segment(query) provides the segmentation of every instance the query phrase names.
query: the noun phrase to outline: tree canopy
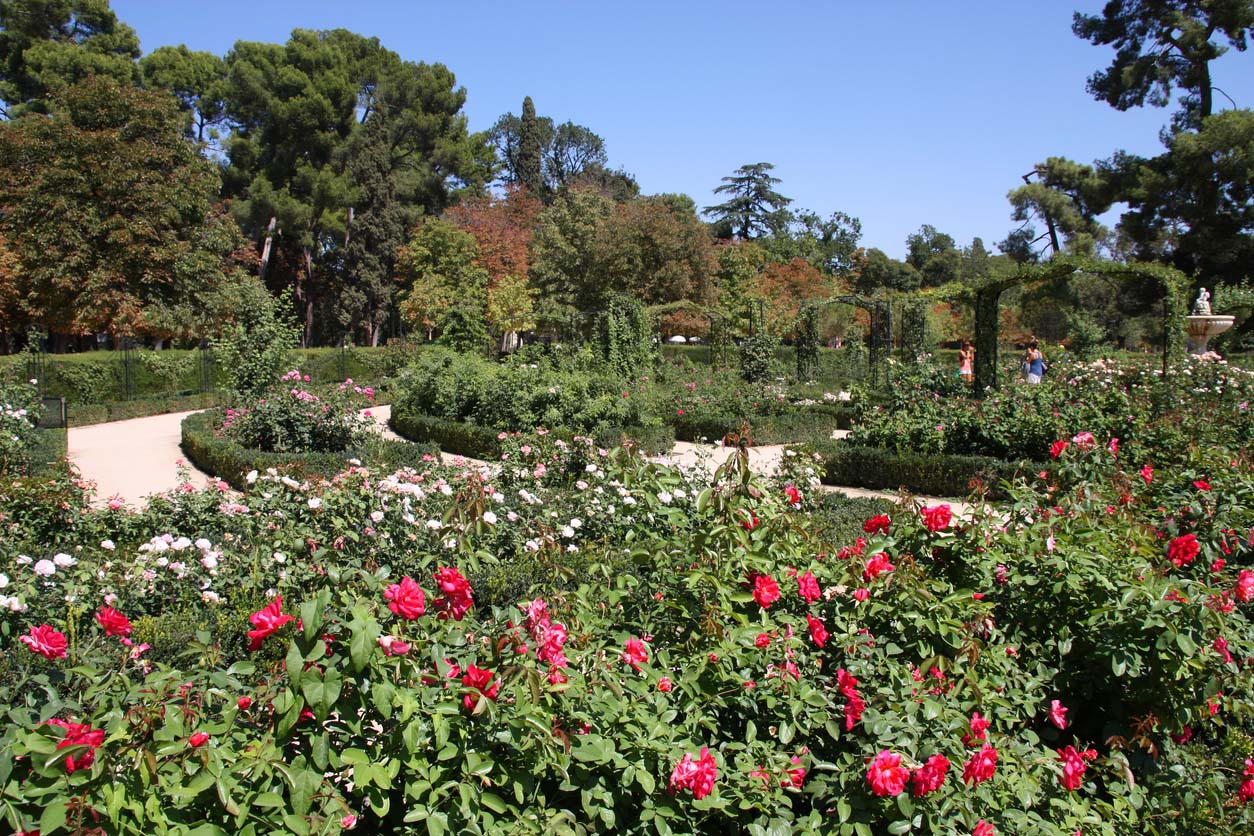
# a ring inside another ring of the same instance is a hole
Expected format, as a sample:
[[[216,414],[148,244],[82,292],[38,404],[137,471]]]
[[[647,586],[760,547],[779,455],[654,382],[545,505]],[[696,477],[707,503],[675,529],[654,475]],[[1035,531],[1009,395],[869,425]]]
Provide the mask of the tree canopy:
[[[1254,20],[1254,4],[1247,0],[1108,0],[1100,15],[1074,14],[1073,33],[1097,45],[1114,47],[1115,55],[1108,67],[1089,76],[1087,89],[1095,98],[1123,111],[1149,103],[1160,108],[1169,104],[1173,88],[1182,90],[1181,109],[1175,121],[1177,128],[1196,129],[1213,111],[1213,88],[1209,64],[1231,48],[1244,52]]]
[[[785,208],[793,201],[773,189],[781,181],[769,173],[774,169],[773,164],[760,162],[742,166],[732,175],[722,178],[722,184],[714,189],[714,193],[729,195],[725,202],[704,208],[704,213],[712,218],[718,237],[736,236],[745,240],[770,234],[782,229],[789,221]]]

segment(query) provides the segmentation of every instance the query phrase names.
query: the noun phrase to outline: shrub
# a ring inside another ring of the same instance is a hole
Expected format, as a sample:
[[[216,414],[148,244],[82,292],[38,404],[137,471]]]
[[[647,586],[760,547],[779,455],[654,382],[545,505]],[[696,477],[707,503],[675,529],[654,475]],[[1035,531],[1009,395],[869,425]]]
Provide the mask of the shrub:
[[[243,447],[266,452],[337,452],[359,445],[365,439],[371,420],[359,413],[359,403],[373,401],[373,390],[356,386],[350,379],[318,396],[305,387],[310,378],[292,370],[283,376],[282,381],[246,407],[226,408],[221,434]]]
[[[744,340],[740,347],[740,373],[743,380],[753,383],[761,383],[772,379],[777,376],[778,367],[775,356],[779,343],[779,339],[765,331],[760,332]]]
[[[255,297],[239,308],[240,320],[232,324],[211,342],[218,367],[225,371],[228,388],[245,397],[257,395],[273,384],[290,364],[291,350],[297,345],[299,329],[286,315],[292,305],[290,292],[286,291],[276,298],[259,286]]]
[[[14,473],[23,471],[32,464],[38,434],[37,425],[42,408],[37,388],[32,383],[8,382],[0,381],[0,473]]]
[[[987,491],[990,497],[1002,496],[1001,482],[1021,474],[1037,473],[1048,466],[1026,461],[1016,463],[989,457],[956,455],[939,453],[912,453],[854,444],[846,440],[815,443],[814,448],[823,458],[823,482],[827,484],[878,489],[905,489],[912,492],[942,496],[966,496],[974,490]]]
[[[354,446],[334,452],[264,451],[245,447],[228,437],[223,437],[218,430],[226,416],[221,411],[212,410],[187,416],[182,423],[182,449],[192,463],[201,471],[218,477],[237,489],[242,489],[247,485],[246,475],[253,470],[262,472],[272,468],[298,479],[313,477],[329,477],[341,471],[351,459],[373,466],[396,468],[420,464],[424,457],[438,456],[440,450],[436,446],[384,440],[367,435],[360,436]]]
[[[59,498],[30,498],[67,523],[68,547],[37,543],[26,523],[6,521],[6,541],[33,545],[24,562],[6,550],[4,595],[19,603],[0,610],[0,766],[6,831],[204,832],[551,833],[970,833],[981,819],[1003,833],[1187,836],[1251,831],[1254,808],[1241,802],[1253,702],[1246,663],[1254,650],[1254,547],[1243,534],[1254,524],[1254,472],[1230,450],[1197,451],[1187,466],[1142,478],[1100,442],[1067,446],[1052,477],[1012,484],[1009,505],[958,521],[935,508],[863,506],[885,518],[861,526],[843,501],[796,505],[779,483],[754,479],[735,455],[714,482],[582,443],[564,449],[549,435],[539,448],[514,436],[499,475],[436,465],[384,477],[356,470],[318,487],[264,475],[240,497],[179,492],[133,514],[90,508],[68,483]],[[33,652],[32,627],[64,635],[65,655]],[[131,618],[131,636],[107,635],[102,601]],[[1198,554],[1175,564],[1171,539],[1193,535]],[[940,754],[951,766],[937,781],[913,777]]]

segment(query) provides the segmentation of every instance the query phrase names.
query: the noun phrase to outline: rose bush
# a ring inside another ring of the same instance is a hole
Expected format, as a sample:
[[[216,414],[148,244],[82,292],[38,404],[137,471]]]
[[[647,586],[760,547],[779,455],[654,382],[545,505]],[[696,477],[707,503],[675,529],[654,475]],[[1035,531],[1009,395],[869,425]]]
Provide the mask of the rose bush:
[[[373,401],[373,389],[357,385],[350,379],[320,394],[308,390],[309,377],[293,369],[285,374],[278,383],[253,401],[225,410],[220,434],[247,449],[269,452],[338,452],[358,446],[365,440],[370,420],[358,411]]]
[[[948,379],[920,372],[897,377],[889,388],[886,403],[865,407],[848,443],[902,451],[992,456],[1000,459],[1046,461],[1052,457],[1054,444],[1083,430],[1107,440],[1115,437],[1128,456],[1161,465],[1182,463],[1190,446],[1202,438],[1238,448],[1254,442],[1254,423],[1248,406],[1254,394],[1254,372],[1214,362],[1190,360],[1164,374],[1154,363],[1098,360],[1087,364],[1060,361],[1043,386],[1009,385],[981,400],[954,396]]]
[[[964,516],[910,503],[839,524],[795,472],[764,482],[733,454],[713,479],[579,441],[513,437],[498,470],[437,463],[388,475],[353,466],[325,484],[260,473],[243,494],[178,489],[138,510],[89,507],[87,493],[67,479],[0,482],[0,699],[7,721],[0,735],[0,814],[9,830],[30,832],[373,833],[952,833],[1085,834],[1241,832],[1254,824],[1244,793],[1251,695],[1254,474],[1242,452],[1210,447],[1143,479],[1139,460],[1096,439],[1061,450],[1058,474],[1015,485],[1007,503]],[[1195,559],[1176,565],[1169,544],[1192,534]]]

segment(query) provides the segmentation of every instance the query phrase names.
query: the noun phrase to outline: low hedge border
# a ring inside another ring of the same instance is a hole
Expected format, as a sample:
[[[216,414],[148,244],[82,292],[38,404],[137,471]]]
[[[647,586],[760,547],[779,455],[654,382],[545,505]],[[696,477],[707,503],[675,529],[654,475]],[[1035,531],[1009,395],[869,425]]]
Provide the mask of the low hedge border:
[[[836,440],[811,445],[824,459],[821,481],[825,484],[876,489],[904,489],[912,492],[941,496],[968,496],[973,488],[982,485],[990,498],[1002,498],[1001,482],[1012,480],[1014,476],[1051,470],[1053,466],[1029,461],[1012,462],[991,457],[963,455],[906,453],[871,447],[851,445]]]
[[[70,401],[67,405],[68,421],[71,426],[83,426],[162,414],[211,408],[221,405],[224,401],[224,396],[216,391],[183,396],[111,402],[99,404],[77,404]]]
[[[754,445],[801,443],[819,443],[830,440],[833,429],[849,429],[853,419],[853,411],[828,408],[805,407],[774,415],[742,417],[727,413],[692,415],[688,414],[671,416],[667,419],[674,427],[675,438],[683,441],[696,442],[703,438],[713,442],[721,439],[729,433],[738,432],[742,423],[747,424]]]
[[[189,415],[181,424],[182,448],[189,461],[203,472],[218,477],[237,489],[244,489],[246,473],[253,470],[263,471],[272,467],[294,478],[329,477],[342,471],[349,459],[357,459],[367,466],[393,470],[408,466],[416,466],[428,455],[439,457],[439,449],[433,445],[378,439],[359,447],[336,453],[273,453],[245,448],[231,441],[216,436],[214,430],[221,424],[222,414],[216,409]]]
[[[466,422],[452,421],[425,414],[394,411],[388,423],[394,432],[410,441],[431,444],[448,453],[486,460],[499,458],[501,451],[499,436],[501,431]],[[609,448],[621,446],[627,440],[634,442],[644,453],[660,456],[671,451],[676,437],[672,427],[665,425],[612,428],[592,435],[598,446]],[[558,437],[568,439],[580,433],[558,428],[552,432]]]

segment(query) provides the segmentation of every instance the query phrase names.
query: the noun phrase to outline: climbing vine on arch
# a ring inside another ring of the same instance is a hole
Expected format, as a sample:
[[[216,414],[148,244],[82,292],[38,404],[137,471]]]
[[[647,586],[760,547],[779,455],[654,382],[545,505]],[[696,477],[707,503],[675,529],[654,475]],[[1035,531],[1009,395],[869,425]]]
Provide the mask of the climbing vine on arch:
[[[1185,319],[1188,309],[1189,278],[1179,271],[1164,265],[1140,262],[1118,263],[1079,257],[1061,257],[1041,265],[1019,265],[1014,272],[991,276],[973,285],[952,285],[936,289],[935,293],[938,297],[963,299],[973,305],[975,316],[975,344],[974,391],[978,393],[998,386],[997,371],[1001,295],[1011,288],[1047,282],[1081,272],[1118,279],[1155,281],[1163,292],[1164,309],[1163,322],[1163,367],[1165,371],[1170,362],[1183,358],[1185,351]]]

